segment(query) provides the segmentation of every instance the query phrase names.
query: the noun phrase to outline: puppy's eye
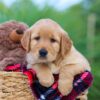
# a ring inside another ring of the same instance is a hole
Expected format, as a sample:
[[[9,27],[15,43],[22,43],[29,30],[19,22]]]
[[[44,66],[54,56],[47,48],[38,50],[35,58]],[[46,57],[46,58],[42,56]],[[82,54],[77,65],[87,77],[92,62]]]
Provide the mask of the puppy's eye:
[[[56,40],[52,38],[49,40],[53,43],[57,42],[56,41]]]
[[[40,41],[40,37],[38,36],[34,38],[34,39],[38,41],[39,39]]]

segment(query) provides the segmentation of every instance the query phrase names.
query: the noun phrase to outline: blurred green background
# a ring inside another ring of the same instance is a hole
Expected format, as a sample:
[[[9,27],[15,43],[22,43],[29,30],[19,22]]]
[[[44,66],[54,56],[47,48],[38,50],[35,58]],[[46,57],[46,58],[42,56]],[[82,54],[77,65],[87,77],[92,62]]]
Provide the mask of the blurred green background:
[[[58,9],[54,6],[57,5],[58,1],[61,1],[59,0],[54,0],[53,5],[50,5],[48,1],[50,0],[45,0],[46,1],[43,7],[35,3],[35,0],[14,0],[14,2],[9,6],[4,3],[3,0],[0,0],[0,23],[10,20],[14,19],[15,20],[22,21],[26,23],[30,26],[36,22],[38,20],[42,18],[50,18],[58,22],[69,34],[72,39],[74,44],[79,51],[87,57],[91,64],[92,70],[94,77],[94,81],[93,85],[90,89],[89,96],[89,100],[100,100],[100,73],[99,69],[100,65],[100,0],[82,0],[78,3],[64,9],[63,10],[58,7],[60,9]],[[10,3],[13,0],[9,0]],[[42,1],[41,4],[42,5],[43,5]],[[44,0],[40,0],[43,1],[45,1]]]

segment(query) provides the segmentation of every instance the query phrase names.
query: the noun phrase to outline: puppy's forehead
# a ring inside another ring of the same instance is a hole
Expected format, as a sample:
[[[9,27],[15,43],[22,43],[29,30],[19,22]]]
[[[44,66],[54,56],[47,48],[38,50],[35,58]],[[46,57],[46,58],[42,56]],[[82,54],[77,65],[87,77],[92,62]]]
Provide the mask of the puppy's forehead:
[[[55,28],[51,26],[52,27],[48,26],[41,26],[39,30],[39,35],[44,36],[51,37],[56,35],[54,34],[58,34],[56,30],[57,29],[53,29]]]
[[[44,36],[51,37],[56,35],[59,36],[60,28],[60,27],[56,22],[49,20],[40,20],[40,21],[36,23],[33,27],[33,29],[34,33],[38,34],[42,36]]]
[[[44,25],[48,26],[46,25],[56,27],[60,27],[59,24],[58,24],[54,21],[50,19],[43,19],[39,20],[39,21],[34,24],[38,26],[39,26],[43,25],[41,26],[46,26]]]

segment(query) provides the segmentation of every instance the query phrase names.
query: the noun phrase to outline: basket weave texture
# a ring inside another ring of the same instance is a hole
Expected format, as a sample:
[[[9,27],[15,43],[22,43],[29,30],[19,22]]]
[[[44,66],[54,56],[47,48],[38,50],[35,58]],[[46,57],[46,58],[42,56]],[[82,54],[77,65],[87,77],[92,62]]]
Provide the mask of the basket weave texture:
[[[35,100],[35,98],[33,96],[32,92],[28,83],[28,81],[27,77],[20,72],[2,72],[4,71],[0,72],[0,100]]]

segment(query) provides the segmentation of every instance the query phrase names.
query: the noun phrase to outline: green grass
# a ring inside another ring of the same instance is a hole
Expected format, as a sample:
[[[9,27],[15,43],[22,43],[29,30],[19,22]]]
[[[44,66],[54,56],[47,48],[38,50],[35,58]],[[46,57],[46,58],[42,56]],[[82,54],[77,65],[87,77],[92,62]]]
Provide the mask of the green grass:
[[[100,66],[94,66],[92,67],[92,71],[94,78],[93,85],[92,86],[89,90],[89,100],[100,100],[100,67],[99,69]]]

